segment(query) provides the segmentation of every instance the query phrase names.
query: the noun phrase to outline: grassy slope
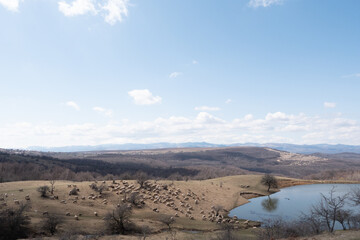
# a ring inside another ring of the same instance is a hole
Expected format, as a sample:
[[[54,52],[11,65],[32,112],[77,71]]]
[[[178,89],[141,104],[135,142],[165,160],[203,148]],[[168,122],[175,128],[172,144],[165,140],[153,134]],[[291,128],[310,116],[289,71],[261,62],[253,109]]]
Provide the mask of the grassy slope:
[[[87,196],[93,192],[88,185],[92,182],[79,182],[57,181],[55,184],[55,195],[59,195],[59,200],[41,199],[36,189],[42,185],[49,185],[48,181],[27,181],[25,182],[9,182],[0,184],[0,195],[4,193],[8,193],[7,202],[9,206],[15,206],[13,200],[16,199],[26,203],[25,196],[29,193],[31,200],[31,207],[28,214],[31,218],[33,227],[38,227],[39,223],[43,217],[42,213],[46,211],[64,217],[66,221],[61,225],[62,230],[72,229],[89,233],[96,233],[104,229],[102,217],[116,205],[123,196],[116,195],[114,192],[106,192],[105,197],[110,202],[106,205],[102,204],[102,199],[88,200]],[[203,196],[206,200],[201,200],[197,206],[190,197],[189,204],[194,207],[193,215],[196,220],[190,220],[180,213],[180,218],[177,217],[173,227],[179,230],[197,230],[209,232],[200,236],[214,235],[213,231],[219,230],[219,225],[209,221],[202,221],[200,211],[204,209],[205,213],[211,210],[211,206],[221,204],[225,209],[229,210],[249,201],[238,194],[242,191],[252,192],[264,195],[268,194],[265,187],[260,184],[261,175],[240,175],[200,181],[158,181],[158,183],[173,184],[175,189],[180,188],[182,193],[186,193],[189,189],[198,196]],[[160,203],[156,204],[149,200],[146,201],[145,209],[134,209],[133,220],[139,226],[145,225],[150,226],[153,230],[158,231],[167,228],[157,220],[161,214],[175,214],[175,210]],[[76,184],[80,190],[79,197],[86,196],[86,200],[80,200],[76,203],[73,202],[74,197],[68,195],[69,189],[67,184]],[[280,178],[280,186],[286,186],[310,183],[310,181],[306,181],[286,178]],[[181,232],[177,232],[177,239],[186,239],[190,236],[196,236],[199,234],[192,234]],[[240,230],[239,234],[246,236],[248,240],[253,236],[252,229]],[[164,235],[168,237],[168,233],[162,233],[159,235],[153,236],[155,240]],[[82,214],[78,222],[72,216]],[[151,210],[156,206],[160,213],[156,213]],[[250,187],[242,189],[241,185],[249,185]],[[71,216],[65,217],[65,212],[70,212]],[[61,200],[67,200],[66,204],[60,203]],[[95,211],[99,213],[98,217],[94,216]],[[133,181],[129,181],[130,185],[132,183],[137,184]],[[22,193],[18,189],[23,189]],[[180,205],[177,201],[175,205]],[[106,182],[110,185],[112,182]]]

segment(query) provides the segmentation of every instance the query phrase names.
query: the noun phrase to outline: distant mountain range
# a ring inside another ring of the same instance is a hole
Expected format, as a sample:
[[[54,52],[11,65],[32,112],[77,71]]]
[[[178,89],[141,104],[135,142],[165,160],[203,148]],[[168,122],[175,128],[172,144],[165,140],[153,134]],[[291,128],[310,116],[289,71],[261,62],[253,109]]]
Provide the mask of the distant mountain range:
[[[290,144],[278,143],[267,143],[263,144],[255,143],[222,144],[215,144],[204,142],[171,143],[165,143],[141,144],[135,144],[131,143],[127,144],[108,144],[89,146],[75,146],[53,147],[47,147],[33,146],[26,149],[27,150],[47,152],[70,152],[93,151],[100,151],[123,150],[139,150],[154,149],[177,148],[206,148],[225,147],[248,146],[267,147],[289,152],[306,154],[319,153],[324,153],[331,154],[347,152],[360,153],[360,146],[354,145],[347,145],[339,144],[335,145],[327,144],[303,145]]]

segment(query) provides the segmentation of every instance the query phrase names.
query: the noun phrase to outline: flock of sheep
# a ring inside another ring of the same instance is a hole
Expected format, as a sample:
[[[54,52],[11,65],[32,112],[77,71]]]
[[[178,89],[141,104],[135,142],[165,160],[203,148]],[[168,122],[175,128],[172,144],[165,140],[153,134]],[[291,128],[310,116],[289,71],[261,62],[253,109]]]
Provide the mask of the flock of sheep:
[[[74,204],[81,204],[82,201],[91,200],[90,206],[102,204],[106,205],[110,202],[106,197],[113,199],[116,197],[116,204],[127,203],[135,203],[129,198],[136,198],[136,203],[142,207],[146,207],[157,213],[161,212],[176,217],[185,217],[191,220],[200,219],[213,222],[221,223],[240,224],[239,220],[236,217],[230,218],[223,213],[228,212],[219,205],[213,206],[207,211],[201,208],[209,208],[209,204],[204,204],[207,203],[204,192],[200,196],[189,189],[185,191],[175,187],[174,184],[164,184],[153,181],[147,181],[140,185],[135,183],[130,183],[124,180],[112,181],[107,185],[104,180],[101,184],[106,187],[99,191],[94,191],[86,196],[80,196],[80,190],[76,185],[70,184],[66,186],[71,189],[69,192],[70,197],[59,201],[63,204],[71,202]],[[76,221],[83,215],[79,213],[74,215],[69,212],[65,212],[65,216],[73,216]],[[9,196],[6,193],[0,196],[0,201],[5,202],[1,205],[6,205],[5,199]],[[52,195],[48,198],[54,200],[59,200],[59,196]],[[14,199],[14,204],[20,204],[20,200]],[[99,183],[95,182],[89,185],[92,190],[95,184]],[[25,200],[30,202],[30,196],[26,195]],[[98,217],[99,213],[95,210],[93,216]],[[47,210],[43,215],[48,214]]]

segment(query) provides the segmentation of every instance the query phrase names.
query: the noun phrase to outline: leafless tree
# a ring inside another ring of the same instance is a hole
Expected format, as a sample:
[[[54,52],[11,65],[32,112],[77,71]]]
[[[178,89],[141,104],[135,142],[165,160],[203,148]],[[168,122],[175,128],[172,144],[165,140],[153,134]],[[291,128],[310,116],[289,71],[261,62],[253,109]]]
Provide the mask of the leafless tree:
[[[50,191],[51,195],[55,194],[54,193],[55,185],[54,187],[55,183],[55,180],[53,179],[51,180],[50,181],[50,186],[51,184]]]
[[[143,235],[143,236],[142,240],[146,240],[146,237],[149,236],[147,235],[151,233],[151,230],[149,226],[143,225],[145,226],[141,226],[141,232]]]
[[[344,231],[345,229],[346,231],[346,223],[349,223],[349,219],[351,216],[351,215],[350,211],[342,209],[341,209],[337,211],[336,216],[336,221],[338,221],[342,226]]]
[[[95,184],[97,183],[92,183],[90,186],[90,188],[97,192],[101,195],[104,192],[102,191],[107,191],[108,189],[107,185],[103,183],[100,185]]]
[[[61,217],[51,214],[52,215],[48,215],[42,222],[42,228],[43,230],[48,232],[52,235],[54,235],[57,231],[57,226],[63,222],[63,219]]]
[[[316,214],[311,211],[310,212],[309,214],[304,214],[304,212],[300,218],[300,222],[309,227],[308,232],[312,234],[320,234],[323,230],[324,225],[322,219]]]
[[[142,172],[138,172],[135,177],[140,186],[140,188],[143,188],[145,183],[148,181],[149,177],[146,173]]]
[[[222,231],[218,234],[217,233],[216,237],[212,238],[214,240],[238,240],[242,239],[234,233],[234,225],[227,223],[223,224],[221,226]]]
[[[356,205],[360,205],[360,187],[355,187],[353,188],[352,188],[350,196],[350,200]]]
[[[24,214],[28,206],[26,205],[21,205],[17,208],[8,208],[0,211],[0,240],[11,240],[21,238],[26,238],[29,230],[28,226],[30,223],[30,218]]]
[[[113,234],[125,234],[127,227],[130,223],[131,225],[130,218],[130,217],[132,213],[131,207],[128,206],[128,204],[121,204],[113,210],[114,211],[108,213],[104,218],[108,231]]]
[[[276,188],[278,187],[278,183],[276,178],[272,175],[268,174],[266,174],[262,177],[261,181],[261,185],[262,184],[268,187],[267,191],[269,192],[270,190],[270,188]]]
[[[334,187],[329,191],[328,195],[321,194],[321,199],[319,203],[311,207],[311,214],[317,215],[325,224],[327,227],[329,232],[333,232],[334,231],[334,227],[337,220],[337,216],[339,215],[339,211],[343,210],[344,207],[348,198],[348,194],[345,194],[340,196],[336,196],[335,193],[335,187]]]
[[[141,207],[143,206],[143,201],[139,193],[137,192],[132,192],[128,198],[127,197],[127,201],[135,206],[140,208]]]
[[[169,229],[170,231],[171,229],[171,223],[172,225],[175,221],[174,217],[169,215],[162,215],[159,220],[160,220],[160,222],[164,223]]]

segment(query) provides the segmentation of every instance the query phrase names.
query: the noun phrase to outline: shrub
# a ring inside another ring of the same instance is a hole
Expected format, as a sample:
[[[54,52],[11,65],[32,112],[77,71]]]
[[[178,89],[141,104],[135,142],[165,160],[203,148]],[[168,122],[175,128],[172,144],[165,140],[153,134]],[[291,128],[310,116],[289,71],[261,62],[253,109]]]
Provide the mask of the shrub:
[[[22,238],[26,238],[29,231],[28,225],[30,224],[30,218],[24,214],[27,207],[27,205],[20,205],[18,209],[11,208],[5,209],[0,211],[0,240],[10,240]]]
[[[131,207],[128,206],[128,204],[121,204],[113,210],[114,211],[108,213],[105,217],[104,220],[105,220],[105,224],[109,233],[114,234],[125,234],[130,229],[132,224],[130,220],[130,217],[132,213]]]
[[[51,190],[50,189],[48,186],[44,185],[45,186],[41,186],[36,190],[41,194],[39,195],[43,198],[46,198],[47,197],[47,193]]]
[[[58,225],[62,223],[63,221],[64,220],[60,217],[55,215],[48,215],[42,222],[42,229],[47,232],[48,232],[52,235],[54,235],[57,231],[57,229]]]

